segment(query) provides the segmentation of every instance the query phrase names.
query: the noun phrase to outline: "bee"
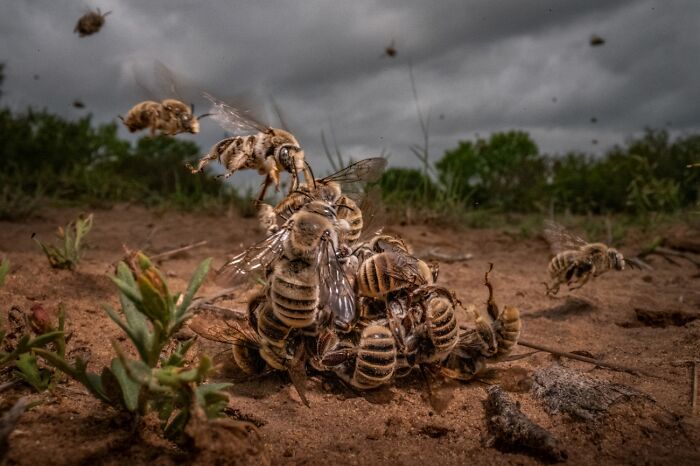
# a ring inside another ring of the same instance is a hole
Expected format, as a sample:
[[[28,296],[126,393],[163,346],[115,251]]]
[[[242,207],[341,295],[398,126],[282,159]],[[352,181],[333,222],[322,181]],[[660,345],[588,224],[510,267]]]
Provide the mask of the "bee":
[[[265,375],[275,370],[281,370],[287,372],[302,401],[308,406],[305,385],[306,373],[305,369],[304,348],[299,338],[275,317],[267,301],[265,294],[261,293],[251,298],[248,303],[247,322],[242,323],[233,321],[224,315],[216,314],[199,315],[190,322],[190,328],[196,333],[206,339],[231,345],[232,359],[236,368],[246,377]]]
[[[219,272],[218,282],[233,283],[261,273],[269,284],[267,288],[268,297],[277,318],[290,328],[304,328],[312,325],[324,316],[326,312],[330,313],[336,326],[348,331],[356,316],[356,310],[353,289],[338,257],[337,216],[334,207],[322,201],[311,201],[290,217],[280,230],[232,259]]]
[[[74,33],[78,33],[80,37],[83,37],[97,33],[101,28],[104,25],[106,16],[110,14],[111,10],[103,14],[98,7],[95,11],[89,11],[80,17],[74,29]]]
[[[161,102],[151,101],[149,100],[138,103],[129,110],[124,118],[120,117],[131,133],[149,128],[151,136],[155,136],[157,131],[165,135],[174,135],[186,132],[196,134],[199,132],[199,119],[207,115],[194,116],[194,105],[188,105],[176,99],[166,99]]]
[[[369,325],[363,329],[358,344],[353,345],[336,337],[331,338],[332,343],[327,344],[321,355],[321,365],[325,368],[334,372],[343,380],[355,388],[363,390],[376,388],[392,381],[397,365],[397,355],[396,346],[393,334],[386,326],[375,323]]]
[[[411,300],[417,299],[423,310],[423,316],[427,337],[430,343],[430,347],[425,349],[419,353],[418,363],[434,363],[443,361],[452,351],[458,342],[459,330],[455,313],[458,301],[451,291],[441,286],[429,285],[420,288],[411,293]]]
[[[479,313],[472,304],[466,310],[475,317],[475,328],[460,329],[456,345],[444,361],[440,370],[444,376],[463,381],[471,380],[483,370],[488,362],[496,362],[507,357],[518,342],[522,325],[519,312],[516,308],[506,306],[502,312],[495,301],[493,294],[493,288],[489,280],[489,275],[493,268],[491,263],[489,269],[485,274],[484,284],[487,288],[489,293],[485,313]]]
[[[199,160],[196,166],[188,165],[192,173],[199,173],[211,160],[219,160],[227,170],[226,179],[238,170],[255,169],[265,177],[258,200],[262,200],[269,185],[273,183],[278,190],[280,182],[279,174],[283,170],[291,175],[293,181],[290,185],[290,193],[299,186],[299,173],[303,173],[306,183],[313,183],[313,173],[304,158],[304,152],[295,136],[286,130],[270,127],[259,122],[245,112],[229,105],[208,93],[202,93],[213,105],[211,115],[225,130],[233,132],[256,132],[245,136],[235,136],[226,138],[213,145],[209,152]]]
[[[362,243],[356,247],[352,254],[356,256],[362,261],[375,254],[386,252],[393,252],[410,255],[412,254],[412,250],[408,244],[400,237],[379,233],[374,236],[370,239]]]
[[[389,251],[376,254],[369,257],[360,264],[356,279],[356,286],[359,296],[381,299],[386,298],[388,294],[394,292],[408,288],[432,284],[435,278],[433,269],[423,261],[407,254],[396,251]]]
[[[397,51],[395,47],[395,41],[392,39],[391,43],[385,48],[384,55],[391,58],[395,57],[397,55]]]
[[[548,271],[552,280],[551,284],[545,283],[547,295],[553,295],[557,294],[561,285],[565,283],[569,286],[569,290],[578,289],[585,285],[591,277],[596,277],[610,270],[616,270],[620,271],[625,269],[625,261],[623,255],[618,251],[602,243],[589,243],[581,238],[570,233],[562,226],[553,222],[548,222],[544,231],[544,236],[550,244],[554,256],[548,264]]]
[[[81,109],[85,108],[85,104],[80,100],[77,100],[77,99],[73,101],[72,105],[74,108]]]

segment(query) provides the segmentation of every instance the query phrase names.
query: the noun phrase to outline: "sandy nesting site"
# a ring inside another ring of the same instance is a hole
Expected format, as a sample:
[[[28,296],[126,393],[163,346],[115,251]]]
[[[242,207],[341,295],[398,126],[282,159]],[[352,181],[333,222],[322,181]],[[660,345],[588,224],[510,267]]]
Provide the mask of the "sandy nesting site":
[[[552,298],[543,295],[549,247],[540,239],[524,239],[496,230],[454,230],[420,225],[390,227],[411,243],[418,253],[432,247],[475,255],[472,260],[441,265],[440,283],[455,290],[462,302],[483,306],[487,295],[481,281],[490,261],[496,265],[491,277],[498,304],[518,306],[523,316],[523,339],[567,351],[581,351],[610,362],[637,367],[655,376],[637,375],[600,368],[540,352],[519,360],[492,365],[479,381],[443,384],[440,394],[453,396],[445,410],[438,414],[426,400],[424,383],[419,375],[411,375],[388,388],[359,394],[328,378],[313,375],[308,382],[309,409],[303,405],[285,375],[273,375],[237,384],[231,390],[230,415],[256,423],[274,464],[537,464],[538,460],[520,453],[504,453],[488,445],[485,412],[486,388],[498,383],[529,417],[558,439],[566,453],[566,464],[700,464],[700,411],[693,416],[690,409],[690,360],[700,355],[700,318],[700,291],[698,269],[683,260],[678,267],[653,256],[649,260],[656,270],[611,272],[577,291]],[[90,352],[90,368],[97,370],[113,357],[110,339],[125,338],[100,307],[105,302],[118,307],[116,287],[111,283],[112,264],[123,256],[122,244],[154,253],[206,239],[207,245],[167,259],[160,263],[175,290],[182,290],[198,262],[212,255],[216,269],[231,255],[262,236],[253,219],[155,212],[132,206],[117,206],[110,210],[95,210],[94,228],[88,237],[89,248],[77,271],[53,270],[30,237],[34,232],[46,240],[79,212],[74,209],[47,210],[40,218],[23,223],[0,223],[0,256],[7,254],[13,265],[4,287],[0,288],[0,311],[4,319],[12,305],[24,310],[39,302],[48,310],[66,304],[68,330],[74,332],[69,346]],[[12,435],[6,462],[11,465],[64,464],[173,464],[186,460],[184,453],[159,437],[157,423],[139,435],[132,434],[130,422],[84,393],[82,386],[70,382],[48,393],[30,395],[41,403],[25,414]],[[590,421],[566,414],[549,414],[531,392],[534,371],[559,363],[599,380],[621,383],[646,395],[626,397]],[[637,314],[654,309],[687,316],[682,321],[639,321]],[[17,386],[1,394],[3,409],[10,400],[31,393],[29,387]],[[650,239],[639,233],[620,246],[623,252],[633,250]],[[206,342],[198,347],[212,354],[226,350],[225,346]],[[199,294],[211,294],[218,289],[209,279]],[[520,346],[515,353],[532,351]]]

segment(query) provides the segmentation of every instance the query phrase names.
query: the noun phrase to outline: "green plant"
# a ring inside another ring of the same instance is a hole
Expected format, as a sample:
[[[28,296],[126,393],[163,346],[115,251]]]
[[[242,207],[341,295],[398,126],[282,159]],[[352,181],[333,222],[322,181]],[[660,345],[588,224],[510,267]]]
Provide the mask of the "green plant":
[[[0,260],[0,286],[3,286],[10,269],[10,263],[9,259],[4,259]]]
[[[126,334],[136,350],[138,359],[130,358],[117,344],[113,343],[117,356],[99,374],[88,371],[86,363],[79,358],[72,364],[59,354],[43,349],[35,349],[34,353],[41,357],[51,365],[83,384],[95,397],[116,408],[140,416],[154,410],[162,421],[164,433],[168,438],[179,439],[195,410],[202,410],[208,418],[219,417],[229,398],[221,391],[229,384],[205,384],[204,380],[212,368],[211,360],[205,356],[195,366],[187,367],[186,354],[193,344],[192,340],[180,344],[169,355],[166,348],[172,345],[174,335],[191,315],[188,309],[192,299],[207,274],[211,260],[207,259],[198,266],[184,294],[172,294],[162,274],[145,255],[139,253],[129,266],[123,262],[119,263],[114,281],[118,288],[123,318],[110,306],[103,307],[106,313]]]
[[[53,245],[48,245],[42,242],[35,237],[33,238],[41,248],[49,261],[51,267],[56,268],[74,270],[81,259],[84,237],[88,234],[92,227],[93,223],[93,215],[91,214],[86,217],[79,217],[75,220],[70,222],[65,228],[59,228],[57,236],[63,240],[63,245],[58,247]]]

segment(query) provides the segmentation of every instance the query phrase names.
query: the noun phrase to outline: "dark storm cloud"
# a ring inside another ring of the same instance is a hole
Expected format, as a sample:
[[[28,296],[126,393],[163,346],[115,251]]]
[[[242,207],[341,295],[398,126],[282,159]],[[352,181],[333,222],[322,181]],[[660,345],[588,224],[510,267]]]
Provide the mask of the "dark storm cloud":
[[[7,63],[4,103],[19,110],[31,105],[73,117],[84,112],[70,106],[75,98],[82,100],[98,122],[110,121],[145,95],[133,81],[133,68],[142,69],[153,59],[160,59],[190,83],[224,97],[252,91],[257,95],[273,95],[314,162],[325,166],[320,146],[320,131],[333,132],[342,151],[357,157],[390,151],[392,164],[416,164],[407,147],[422,140],[409,78],[409,64],[413,70],[422,110],[431,118],[431,153],[438,154],[465,138],[513,128],[529,131],[544,151],[597,150],[618,142],[648,126],[661,127],[670,122],[675,130],[688,131],[700,128],[700,116],[694,109],[700,99],[697,22],[700,17],[700,3],[693,1],[533,1],[384,1],[329,2],[324,0],[275,2],[136,0],[90,2],[89,6],[113,11],[100,33],[81,39],[71,31],[87,5],[68,0],[7,0],[0,4],[0,60]],[[224,133],[211,122],[204,122],[202,134],[193,138],[205,149]],[[605,46],[592,48],[587,41],[594,32],[607,40]],[[394,39],[398,55],[394,58],[382,57],[383,49]],[[601,142],[591,147],[592,138]]]

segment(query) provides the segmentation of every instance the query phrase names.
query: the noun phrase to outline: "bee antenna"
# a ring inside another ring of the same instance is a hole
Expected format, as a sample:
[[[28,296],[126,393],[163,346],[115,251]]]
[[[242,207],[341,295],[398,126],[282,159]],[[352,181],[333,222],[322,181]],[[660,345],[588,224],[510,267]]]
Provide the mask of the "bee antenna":
[[[304,163],[308,170],[311,175],[311,180],[315,190],[316,188],[316,180],[310,165],[308,162],[309,161],[304,160]],[[308,179],[307,182],[308,184]]]
[[[191,110],[192,114],[194,114],[195,108],[195,104],[193,103],[191,103]]]
[[[201,119],[212,115],[212,113],[206,113],[196,117],[199,121]]]
[[[111,9],[110,11],[105,12],[107,13],[102,14],[102,17],[106,17],[108,15],[112,13]]]
[[[124,122],[124,118],[120,115],[118,115],[118,118],[123,122]]]

